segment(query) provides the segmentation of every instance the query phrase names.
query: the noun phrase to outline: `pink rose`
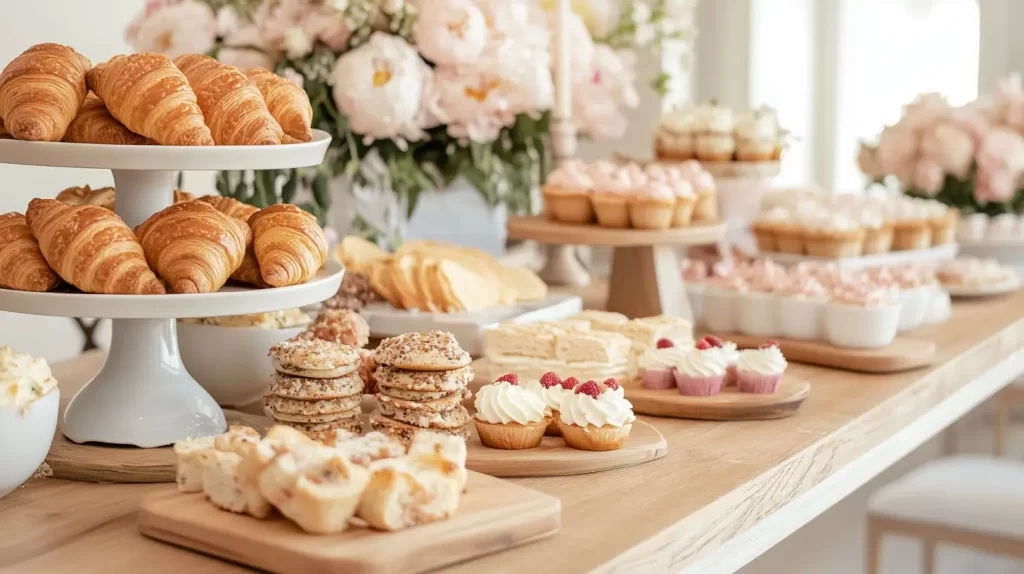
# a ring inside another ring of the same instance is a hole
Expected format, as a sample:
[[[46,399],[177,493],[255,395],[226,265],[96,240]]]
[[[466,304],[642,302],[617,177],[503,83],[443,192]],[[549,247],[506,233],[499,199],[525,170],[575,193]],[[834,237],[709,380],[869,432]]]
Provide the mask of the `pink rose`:
[[[950,107],[942,95],[935,93],[921,94],[910,104],[905,107],[904,116],[899,123],[910,130],[922,130],[926,129],[948,114]]]
[[[876,157],[881,174],[895,174],[906,173],[908,166],[912,166],[918,154],[919,140],[917,133],[901,124],[893,126],[887,126],[881,133],[878,147],[876,149]]]
[[[974,142],[969,134],[952,123],[939,123],[932,129],[926,131],[922,137],[921,146],[922,156],[939,167],[943,172],[951,174],[958,178],[962,179],[967,176],[974,158]]]
[[[993,111],[989,105],[984,102],[979,100],[960,107],[954,108],[950,111],[949,117],[949,121],[970,135],[976,144],[980,142],[988,133],[992,128],[991,116],[993,115]]]
[[[928,159],[922,159],[917,162],[914,177],[914,187],[917,189],[930,196],[935,196],[941,189],[944,182],[945,175],[943,169],[936,163]]]
[[[992,171],[982,170],[978,173],[977,182],[974,191],[975,200],[980,204],[991,203],[1004,203],[1012,199],[1016,191],[1016,177],[1010,172],[1006,170],[996,170]]]
[[[884,177],[886,174],[882,172],[877,158],[876,149],[861,143],[857,157],[857,162],[862,173],[872,180]]]
[[[1016,178],[1024,169],[1024,139],[1015,131],[1000,127],[992,130],[982,142],[977,151],[976,158],[979,168],[990,173],[1005,171],[1009,172],[1011,178]]]

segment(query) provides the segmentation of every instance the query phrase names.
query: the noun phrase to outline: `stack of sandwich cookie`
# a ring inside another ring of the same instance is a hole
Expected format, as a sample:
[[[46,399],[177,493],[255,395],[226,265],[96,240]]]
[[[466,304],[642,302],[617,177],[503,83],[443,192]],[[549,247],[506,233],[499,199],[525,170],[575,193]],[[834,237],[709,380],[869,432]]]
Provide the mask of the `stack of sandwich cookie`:
[[[411,333],[384,340],[376,350],[376,361],[380,365],[374,373],[378,388],[378,408],[371,417],[370,424],[376,430],[409,444],[418,431],[429,430],[456,436],[468,440],[470,417],[462,402],[472,396],[467,387],[474,376],[469,355],[458,344],[453,335],[446,332],[433,331],[426,333]]]
[[[359,375],[360,357],[356,349],[348,346],[318,339],[295,338],[278,344],[269,350],[276,371],[264,401],[268,412],[278,423],[295,428],[318,440],[337,430],[362,431],[360,419],[363,382]]]

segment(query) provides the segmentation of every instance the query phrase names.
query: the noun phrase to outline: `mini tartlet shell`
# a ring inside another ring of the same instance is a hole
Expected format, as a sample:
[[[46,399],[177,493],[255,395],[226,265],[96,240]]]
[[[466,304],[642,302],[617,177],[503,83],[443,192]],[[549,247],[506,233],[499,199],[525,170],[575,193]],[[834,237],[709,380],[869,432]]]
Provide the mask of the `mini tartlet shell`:
[[[502,424],[490,423],[474,418],[475,425],[482,444],[486,447],[507,450],[518,450],[534,448],[540,444],[545,434],[549,421],[545,418],[538,422],[523,424],[512,422]]]
[[[353,372],[338,378],[328,379],[315,379],[298,377],[277,372],[271,380],[269,394],[280,397],[309,401],[339,398],[353,396],[361,396],[364,386],[363,382],[357,373]]]
[[[356,349],[348,346],[317,339],[292,339],[272,346],[270,352],[274,368],[279,372],[301,377],[314,378],[338,378],[356,371],[360,363],[360,357]]]
[[[380,344],[375,353],[377,363],[399,369],[429,371],[442,371],[453,370],[468,366],[471,362],[471,356],[460,347],[456,339],[451,333],[440,331],[431,331],[424,333],[410,333],[386,339]]]

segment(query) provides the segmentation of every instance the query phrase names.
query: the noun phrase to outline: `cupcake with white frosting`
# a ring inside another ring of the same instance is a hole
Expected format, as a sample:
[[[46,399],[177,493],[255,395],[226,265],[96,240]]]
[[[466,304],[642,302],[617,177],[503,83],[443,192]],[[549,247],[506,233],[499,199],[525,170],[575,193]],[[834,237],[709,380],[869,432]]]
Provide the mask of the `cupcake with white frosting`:
[[[499,449],[514,450],[533,448],[539,445],[544,435],[548,422],[546,415],[548,408],[544,401],[535,393],[519,385],[517,375],[510,373],[499,378],[495,383],[484,386],[476,393],[474,422],[482,443],[487,447]]]
[[[674,166],[655,163],[648,165],[645,169],[646,176],[654,181],[660,181],[669,185],[675,194],[676,198],[676,203],[671,226],[676,228],[690,225],[698,200],[698,196],[692,183],[688,180],[684,169]]]
[[[662,338],[657,341],[655,347],[649,347],[640,355],[637,365],[642,384],[645,388],[660,390],[671,389],[675,384],[673,371],[674,366],[687,351],[675,345],[670,339]]]
[[[569,447],[581,450],[598,451],[616,450],[624,445],[629,435],[635,416],[632,410],[632,404],[616,391],[620,386],[612,379],[602,385],[594,381],[588,381],[576,387],[571,396],[567,396],[561,405],[559,424],[564,440]]]
[[[667,183],[659,181],[649,181],[634,191],[629,200],[629,219],[632,227],[638,229],[663,230],[671,227],[675,212],[676,200],[676,195],[674,191]]]
[[[776,343],[772,341],[756,349],[740,351],[737,367],[738,386],[740,391],[745,393],[768,394],[776,392],[788,363]]]
[[[862,209],[853,216],[864,230],[865,235],[862,250],[863,255],[886,253],[891,250],[893,241],[893,225],[885,219],[879,211],[871,209]]]
[[[696,156],[695,143],[696,132],[701,128],[697,110],[691,106],[685,106],[667,113],[662,116],[656,129],[655,138],[655,152],[657,159],[669,161],[683,161],[692,159]]]
[[[726,358],[712,342],[706,338],[698,342],[696,349],[682,356],[675,366],[675,377],[676,385],[680,394],[690,396],[711,396],[719,393],[725,381],[727,370]]]
[[[545,436],[561,436],[558,421],[560,417],[560,405],[567,395],[571,395],[574,389],[580,382],[573,376],[563,380],[554,372],[548,372],[543,374],[539,380],[527,382],[525,386],[539,396],[546,406],[545,415],[549,421],[545,431]]]
[[[591,166],[589,174],[593,181],[594,188],[591,197],[593,207],[598,223],[601,227],[614,228],[629,228],[629,200],[634,187],[632,173],[619,166],[607,161],[599,161]]]
[[[776,152],[781,156],[781,130],[776,112],[772,107],[763,106],[749,111],[738,118],[735,125],[736,143],[736,156],[738,161],[762,162],[777,159]]]
[[[549,219],[572,223],[589,223],[594,217],[590,194],[594,185],[586,164],[578,160],[569,160],[550,173],[542,189],[546,214]]]
[[[810,221],[804,233],[806,250],[809,255],[827,258],[859,257],[862,253],[866,233],[859,223],[844,213],[832,213]]]
[[[711,344],[715,344],[713,340],[718,339],[718,349],[726,365],[726,377],[723,386],[727,386],[731,384],[735,384],[737,379],[737,365],[739,357],[739,351],[737,345],[731,341],[722,341],[716,337],[708,335],[704,338],[712,339]]]
[[[699,160],[711,162],[724,162],[732,160],[736,147],[734,131],[735,127],[735,120],[732,111],[729,107],[713,103],[701,108],[700,117],[701,122],[696,139],[696,155]]]

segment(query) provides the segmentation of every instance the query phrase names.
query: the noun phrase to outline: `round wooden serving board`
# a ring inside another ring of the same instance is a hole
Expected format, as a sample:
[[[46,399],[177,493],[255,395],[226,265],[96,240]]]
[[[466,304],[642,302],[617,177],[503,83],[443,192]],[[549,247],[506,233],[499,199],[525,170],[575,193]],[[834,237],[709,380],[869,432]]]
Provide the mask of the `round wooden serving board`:
[[[934,342],[910,338],[898,337],[887,347],[876,349],[860,349],[837,347],[824,342],[764,337],[755,337],[737,334],[716,334],[720,339],[733,342],[740,348],[755,348],[767,341],[777,342],[786,359],[790,361],[860,372],[875,373],[895,373],[927,366],[935,360],[936,348]]]
[[[606,228],[595,224],[574,224],[552,221],[543,216],[520,216],[509,218],[507,224],[509,238],[515,239],[534,240],[546,244],[568,244],[625,247],[633,247],[659,245],[698,245],[715,243],[725,235],[726,224],[720,221],[697,222],[685,227],[662,230],[625,229]]]
[[[176,482],[176,458],[171,446],[145,449],[132,446],[91,443],[78,444],[64,437],[59,423],[45,462],[52,468],[53,477],[86,482],[135,483],[151,483]],[[266,417],[224,409],[228,424],[244,424],[264,433],[272,421]]]
[[[532,449],[514,450],[493,449],[483,445],[474,428],[468,445],[468,455],[466,468],[495,477],[529,477],[562,476],[591,473],[642,464],[664,457],[667,453],[667,443],[661,434],[650,424],[637,420],[632,425],[631,431],[626,443],[621,449],[601,452],[579,450],[568,447],[561,437],[544,437],[540,446]]]
[[[743,393],[734,385],[723,388],[719,394],[705,397],[681,395],[676,389],[660,390],[645,389],[638,381],[625,386],[625,396],[633,405],[634,413],[656,416],[706,420],[732,421],[778,419],[793,415],[810,393],[809,382],[784,377],[776,393],[764,394]]]

